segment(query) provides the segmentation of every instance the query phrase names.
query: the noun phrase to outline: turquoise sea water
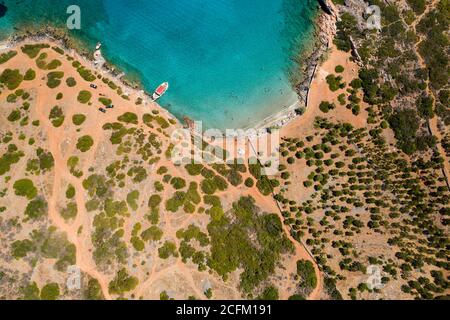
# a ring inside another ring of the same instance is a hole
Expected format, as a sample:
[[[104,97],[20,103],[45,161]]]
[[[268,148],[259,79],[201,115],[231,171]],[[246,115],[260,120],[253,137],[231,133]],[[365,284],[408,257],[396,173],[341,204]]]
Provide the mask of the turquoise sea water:
[[[159,102],[179,118],[185,115],[204,122],[204,127],[227,128],[243,127],[256,122],[297,101],[288,76],[299,67],[293,60],[303,49],[313,30],[313,18],[316,12],[316,0],[77,0],[2,0],[8,8],[6,15],[0,19],[0,36],[5,37],[17,28],[36,27],[48,23],[63,25],[68,17],[66,10],[69,5],[78,4],[81,9],[82,30],[70,33],[82,39],[92,49],[98,40],[103,43],[103,54],[109,61],[139,78],[148,92],[152,92],[161,82],[168,81],[171,89]]]

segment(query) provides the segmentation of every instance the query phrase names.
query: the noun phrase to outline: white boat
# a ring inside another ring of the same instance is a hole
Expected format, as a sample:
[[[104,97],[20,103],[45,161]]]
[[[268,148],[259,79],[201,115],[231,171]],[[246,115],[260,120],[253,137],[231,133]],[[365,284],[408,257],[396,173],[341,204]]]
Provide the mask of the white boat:
[[[159,86],[155,91],[152,96],[153,101],[155,101],[161,97],[161,96],[165,94],[169,87],[169,83],[167,82],[165,82]]]
[[[98,44],[97,42],[96,49],[96,50],[100,50],[100,49],[102,45],[100,42]]]

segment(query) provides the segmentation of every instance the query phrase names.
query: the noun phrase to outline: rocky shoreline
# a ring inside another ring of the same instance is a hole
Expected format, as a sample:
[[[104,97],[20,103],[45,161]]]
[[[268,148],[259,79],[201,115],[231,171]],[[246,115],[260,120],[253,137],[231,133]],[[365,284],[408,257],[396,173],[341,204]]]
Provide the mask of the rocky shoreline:
[[[323,59],[330,47],[332,39],[333,39],[336,33],[336,22],[338,19],[336,8],[332,5],[330,5],[333,11],[331,15],[321,11],[316,19],[314,37],[314,42],[313,49],[304,55],[303,59],[305,67],[299,71],[303,76],[303,80],[299,84],[295,85],[295,90],[299,98],[299,102],[274,114],[259,122],[256,128],[262,130],[267,130],[280,128],[286,125],[298,117],[302,115],[308,106],[308,98],[310,91],[310,86],[315,76],[317,69],[323,61]]]

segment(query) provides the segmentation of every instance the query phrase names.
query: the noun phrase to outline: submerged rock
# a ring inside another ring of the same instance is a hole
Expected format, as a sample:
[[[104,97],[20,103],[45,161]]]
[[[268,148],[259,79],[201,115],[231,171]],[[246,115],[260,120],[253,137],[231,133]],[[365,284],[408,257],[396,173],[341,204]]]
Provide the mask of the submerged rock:
[[[1,18],[5,16],[8,9],[3,3],[0,3],[0,18]]]

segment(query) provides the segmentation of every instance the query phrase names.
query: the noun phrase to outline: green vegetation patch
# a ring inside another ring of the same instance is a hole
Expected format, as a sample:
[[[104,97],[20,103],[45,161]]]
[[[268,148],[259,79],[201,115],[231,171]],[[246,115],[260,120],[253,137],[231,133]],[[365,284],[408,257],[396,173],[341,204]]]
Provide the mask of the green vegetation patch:
[[[176,257],[178,257],[177,247],[176,247],[175,243],[168,241],[166,241],[163,245],[163,246],[158,249],[158,253],[160,258],[163,259],[167,259],[171,257],[171,256]]]
[[[1,176],[10,171],[12,165],[18,163],[23,156],[24,158],[24,154],[22,151],[18,151],[17,147],[15,145],[11,144],[10,144],[6,153],[3,154],[0,158],[0,176]]]
[[[20,120],[21,116],[21,113],[19,109],[14,109],[16,110],[10,111],[12,112],[8,115],[7,120],[11,122],[15,122],[19,120]]]
[[[56,88],[57,87],[61,84],[61,80],[64,76],[64,72],[60,71],[55,71],[47,74],[47,86],[52,89]]]
[[[46,48],[50,48],[51,47],[47,44],[35,44],[33,45],[26,45],[21,48],[22,52],[28,56],[29,58],[33,59],[37,57],[41,50]]]
[[[13,50],[11,50],[6,53],[0,54],[0,65],[5,63],[7,62],[17,55],[17,51]]]
[[[79,92],[77,99],[79,103],[85,104],[89,102],[92,96],[91,92],[84,90],[83,90]]]
[[[77,84],[76,80],[72,77],[70,77],[66,79],[66,83],[68,87],[75,87]]]
[[[250,197],[243,197],[238,201],[234,203],[229,218],[224,215],[219,216],[211,221],[208,228],[211,244],[211,255],[208,261],[208,266],[213,269],[224,278],[230,273],[239,268],[243,269],[240,279],[240,286],[244,292],[249,293],[269,277],[273,273],[282,253],[293,252],[293,245],[284,234],[280,218],[275,214],[261,214],[259,210],[255,205],[255,200]]]
[[[77,69],[77,71],[79,74],[85,81],[90,82],[94,81],[96,80],[96,76],[88,69],[80,65],[79,65]]]
[[[40,296],[42,300],[56,300],[58,299],[60,295],[60,291],[59,286],[57,283],[49,283],[44,286],[41,291],[41,296]]]
[[[101,102],[104,106],[108,106],[112,104],[112,100],[108,98],[101,97],[99,98],[99,102]]]
[[[66,220],[75,219],[77,215],[78,210],[77,203],[75,202],[69,202],[65,208],[61,209],[60,215]]]
[[[33,259],[39,258],[54,259],[56,260],[55,267],[56,271],[65,272],[69,266],[76,264],[76,247],[69,242],[65,233],[57,232],[56,227],[50,227],[47,229],[33,230],[29,235],[28,241],[24,240],[20,243],[18,242],[12,245],[11,249],[13,254],[26,255],[33,253],[36,255]]]
[[[300,276],[301,280],[300,286],[310,291],[314,290],[316,288],[317,284],[317,279],[313,263],[311,261],[307,260],[301,260],[297,261],[297,274]]]
[[[23,77],[18,69],[10,70],[12,69],[5,69],[0,76],[0,83],[4,84],[10,90],[14,90],[18,88],[22,82],[23,81]]]
[[[330,103],[326,101],[322,101],[319,106],[319,108],[323,113],[327,113],[331,110],[335,109],[336,108],[334,104],[335,103]]]
[[[77,167],[79,163],[79,158],[76,156],[71,156],[67,161],[67,165],[71,174],[76,177],[78,178],[82,176],[83,174],[83,172],[82,171],[77,169]]]
[[[138,118],[136,114],[135,113],[127,112],[122,115],[118,117],[118,121],[123,122],[129,124],[138,124]],[[108,104],[106,104],[107,106],[111,104],[111,102]]]
[[[92,279],[89,279],[87,288],[84,294],[87,300],[104,300],[104,296],[103,295],[101,286],[97,279],[90,278]]]
[[[35,220],[39,219],[44,216],[47,215],[48,211],[48,205],[46,201],[42,198],[38,198],[29,202],[25,210],[24,214],[28,219]]]
[[[54,70],[62,65],[61,61],[60,61],[56,59],[53,60],[48,63],[46,62],[46,58],[48,57],[47,53],[43,53],[39,55],[40,56],[36,59],[36,63],[39,69],[46,70]]]
[[[26,171],[32,173],[36,175],[50,171],[53,168],[54,164],[54,159],[52,153],[41,148],[38,148],[36,151],[37,158],[28,160],[27,165]]]
[[[82,125],[85,121],[86,120],[86,116],[83,114],[75,114],[74,116],[73,114],[72,120],[73,124],[77,126],[78,126]]]
[[[37,190],[33,183],[33,181],[29,179],[22,179],[16,181],[13,186],[16,195],[20,196],[25,197],[30,200],[36,197],[37,193]]]
[[[81,151],[82,152],[86,152],[90,150],[94,143],[94,140],[89,135],[85,135],[85,136],[79,138],[77,143],[76,145],[77,149]]]
[[[150,227],[141,233],[141,238],[145,241],[147,242],[152,241],[157,241],[161,240],[163,235],[163,231],[159,228],[155,226],[152,226]]]
[[[64,122],[65,118],[62,108],[58,106],[54,106],[51,110],[49,115],[49,119],[52,123],[53,126],[57,128],[61,126]]]
[[[140,193],[136,190],[135,190],[128,193],[127,198],[127,203],[132,210],[136,211],[138,208],[138,202]]]
[[[129,275],[126,269],[124,268],[120,270],[119,270],[117,274],[114,279],[110,282],[109,287],[109,293],[112,294],[121,295],[134,289],[135,289],[139,282],[137,278]]]

